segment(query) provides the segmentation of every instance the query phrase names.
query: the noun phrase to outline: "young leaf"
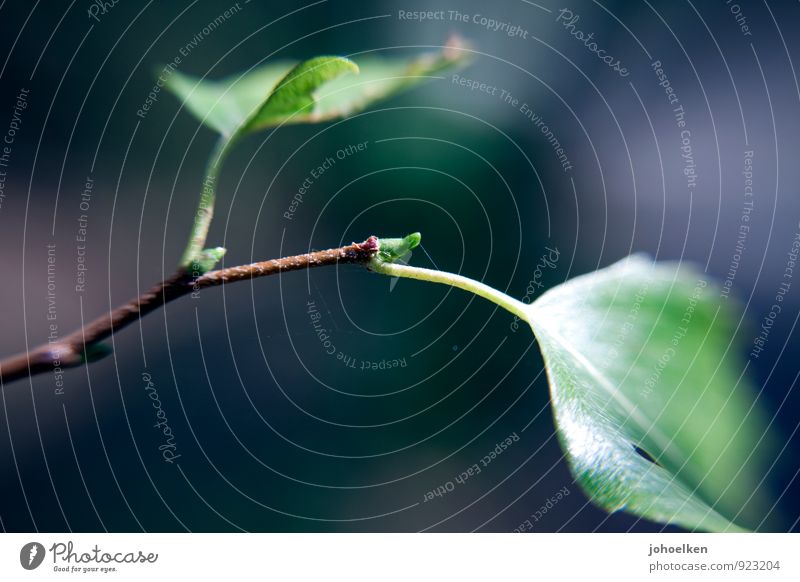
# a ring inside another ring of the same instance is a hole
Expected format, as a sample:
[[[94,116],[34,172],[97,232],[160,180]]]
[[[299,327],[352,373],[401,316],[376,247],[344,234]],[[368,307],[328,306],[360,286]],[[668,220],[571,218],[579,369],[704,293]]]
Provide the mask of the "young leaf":
[[[214,248],[204,249],[199,255],[193,264],[194,271],[192,272],[198,276],[204,274],[212,270],[223,257],[226,253],[227,249],[220,247],[216,247]]]
[[[733,531],[741,529],[736,522],[758,526],[767,511],[759,502],[758,486],[769,460],[765,426],[753,403],[754,393],[738,360],[739,346],[733,344],[735,321],[731,308],[702,274],[674,264],[657,264],[636,255],[603,270],[577,278],[547,292],[530,307],[528,320],[539,342],[549,379],[558,434],[574,477],[592,501],[608,511],[624,510],[655,521],[677,524],[690,530]]]
[[[421,234],[416,232],[401,238],[385,238],[379,239],[379,261],[392,262],[401,260],[405,257],[415,248],[421,243]]]
[[[390,58],[368,57],[356,59],[356,63],[340,57],[318,57],[298,63],[283,61],[268,64],[241,75],[237,75],[217,81],[197,78],[174,71],[166,78],[165,87],[179,98],[193,115],[210,128],[225,136],[255,131],[283,123],[311,123],[329,120],[349,115],[367,107],[376,101],[391,96],[447,69],[465,63],[468,55],[458,40],[454,40],[440,53],[427,54],[413,58]]]
[[[285,61],[276,61],[265,65],[243,75],[237,75],[221,80],[201,79],[175,71],[170,74],[165,84],[166,89],[175,94],[187,110],[208,127],[223,135],[232,135],[244,122],[269,96],[272,89],[296,63]]]
[[[358,66],[350,60],[340,57],[317,57],[302,62],[290,70],[272,91],[267,99],[242,127],[243,132],[255,131],[290,120],[295,116],[306,117],[314,113],[314,106],[316,102],[315,92],[326,83],[346,74],[359,72]]]
[[[465,62],[468,55],[459,39],[455,38],[438,54],[423,55],[414,59],[364,59],[360,77],[346,74],[358,72],[360,68],[350,60],[340,57],[317,57],[297,64],[285,62],[271,63],[244,74],[219,81],[199,79],[171,70],[164,80],[164,86],[182,100],[186,108],[205,125],[219,133],[220,137],[208,164],[202,192],[189,241],[179,264],[187,269],[201,257],[213,215],[217,183],[222,163],[240,136],[280,124],[320,122],[348,115],[448,68]]]
[[[323,120],[347,116],[362,110],[379,100],[387,98],[453,68],[466,64],[469,57],[467,53],[456,49],[461,47],[459,40],[454,40],[450,46],[440,53],[430,53],[411,60],[405,59],[392,59],[373,56],[356,59],[360,72],[357,76],[341,77],[323,86],[317,95],[316,118]]]

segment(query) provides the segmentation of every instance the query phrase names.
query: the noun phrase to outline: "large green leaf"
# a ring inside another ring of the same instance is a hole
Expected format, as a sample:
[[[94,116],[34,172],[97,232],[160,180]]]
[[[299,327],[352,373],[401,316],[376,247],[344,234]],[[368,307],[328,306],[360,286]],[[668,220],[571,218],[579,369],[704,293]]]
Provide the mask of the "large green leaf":
[[[389,58],[371,57],[357,58],[356,62],[340,57],[317,57],[299,63],[284,61],[269,63],[244,74],[236,75],[217,81],[197,78],[174,71],[167,78],[165,87],[180,99],[188,110],[206,125],[224,136],[251,132],[284,123],[311,123],[343,117],[364,109],[374,102],[410,87],[466,60],[468,54],[459,46],[450,46],[441,52],[421,55],[414,58]]]
[[[735,311],[703,274],[676,264],[657,264],[635,255],[608,268],[570,281],[546,293],[529,308],[529,320],[543,353],[550,384],[558,434],[575,479],[593,502],[609,511],[624,510],[648,519],[700,530],[729,531],[758,526],[766,514],[758,486],[771,459],[763,420],[754,405],[755,394],[746,377],[739,344],[732,341],[736,322]]]

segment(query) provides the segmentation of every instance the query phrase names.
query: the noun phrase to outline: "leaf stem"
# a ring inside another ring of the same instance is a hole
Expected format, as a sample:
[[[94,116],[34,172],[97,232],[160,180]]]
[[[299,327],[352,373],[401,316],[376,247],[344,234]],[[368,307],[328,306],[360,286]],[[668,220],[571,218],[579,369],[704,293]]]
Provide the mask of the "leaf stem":
[[[526,322],[530,317],[528,305],[486,284],[464,276],[448,272],[404,265],[383,260],[380,256],[376,255],[367,266],[371,270],[386,275],[414,279],[443,284],[462,289],[484,298],[505,309]]]
[[[217,142],[209,158],[199,200],[189,241],[180,262],[180,266],[187,271],[191,271],[194,263],[199,260],[204,249],[208,233],[213,216],[218,180],[222,165],[228,152],[237,138],[237,133],[230,136],[222,135]]]

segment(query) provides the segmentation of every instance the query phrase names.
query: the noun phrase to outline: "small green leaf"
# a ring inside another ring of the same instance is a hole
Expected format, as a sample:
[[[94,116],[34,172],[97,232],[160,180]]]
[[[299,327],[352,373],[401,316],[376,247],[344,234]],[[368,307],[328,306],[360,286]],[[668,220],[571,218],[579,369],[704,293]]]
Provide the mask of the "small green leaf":
[[[318,57],[299,63],[281,61],[268,64],[246,73],[219,80],[200,79],[173,70],[166,76],[165,87],[179,98],[190,112],[204,124],[224,136],[247,133],[284,123],[314,123],[346,116],[363,109],[378,100],[386,98],[448,69],[465,63],[469,55],[459,40],[453,40],[442,52],[426,54],[413,58],[394,58],[362,57],[353,61],[339,57]],[[361,71],[358,75],[346,74]]]
[[[217,82],[195,79],[174,71],[167,78],[165,86],[179,97],[187,108],[203,123],[219,133],[220,137],[207,165],[207,171],[190,238],[181,260],[181,265],[186,268],[195,267],[210,260],[201,256],[213,215],[219,173],[223,162],[240,137],[262,128],[313,113],[314,91],[326,82],[346,72],[357,72],[357,66],[350,61],[339,57],[318,57],[293,66],[287,63],[271,64],[228,81]]]
[[[421,240],[421,234],[417,232],[409,235],[403,238],[383,238],[379,239],[379,244],[378,259],[390,263],[400,260],[420,244]]]
[[[232,135],[259,107],[269,96],[272,90],[280,80],[296,64],[288,61],[276,61],[241,75],[237,75],[217,81],[210,79],[201,79],[175,71],[168,76],[165,87],[179,98],[186,109],[205,125],[223,135]]]
[[[657,264],[636,255],[603,270],[577,278],[547,292],[529,308],[529,319],[545,359],[558,434],[574,477],[592,501],[608,511],[624,510],[651,520],[679,525],[685,528],[714,531],[739,531],[739,523],[757,527],[768,513],[758,488],[771,459],[765,424],[754,401],[755,393],[744,374],[739,345],[733,341],[737,321],[732,308],[703,274],[675,264]]]
[[[198,275],[202,275],[212,270],[223,257],[226,252],[226,248],[221,247],[204,249],[196,260],[192,264],[193,269]]]
[[[359,75],[342,77],[324,85],[317,94],[316,117],[320,120],[344,117],[365,109],[375,102],[389,97],[437,76],[446,71],[465,65],[469,59],[469,54],[462,51],[461,41],[456,40],[441,53],[429,53],[413,59],[386,58],[371,56],[356,59],[360,71]]]
[[[302,62],[290,70],[278,84],[261,107],[244,124],[242,131],[248,132],[279,124],[284,121],[291,121],[292,116],[307,117],[313,115],[316,101],[314,93],[323,85],[347,73],[358,73],[359,69],[356,64],[346,58],[322,56],[310,59]]]
[[[219,133],[220,137],[207,165],[206,176],[188,244],[179,263],[187,269],[198,259],[206,241],[213,214],[218,180],[222,163],[239,139],[252,132],[281,124],[321,122],[349,115],[446,69],[466,62],[469,53],[456,37],[440,53],[428,54],[412,59],[359,59],[361,75],[348,75],[359,71],[359,66],[343,57],[317,57],[297,64],[284,61],[271,63],[243,74],[218,81],[195,78],[165,67],[159,78],[167,90],[175,94],[192,114],[205,125]]]

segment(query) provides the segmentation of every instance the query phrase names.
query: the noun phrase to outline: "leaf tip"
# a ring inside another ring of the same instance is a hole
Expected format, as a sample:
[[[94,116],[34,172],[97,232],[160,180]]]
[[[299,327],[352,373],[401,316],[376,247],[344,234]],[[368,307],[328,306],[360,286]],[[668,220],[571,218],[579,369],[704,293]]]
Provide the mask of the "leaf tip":
[[[452,34],[447,40],[443,49],[443,53],[446,59],[453,61],[457,61],[465,57],[465,51],[468,51],[471,47],[470,43],[458,34]]]
[[[405,237],[405,241],[408,246],[409,251],[410,250],[417,247],[421,241],[421,233],[415,232]]]
[[[360,69],[357,63],[349,59],[344,57],[340,57],[346,64],[346,68],[348,68],[351,72],[355,74],[359,74],[360,73]]]

